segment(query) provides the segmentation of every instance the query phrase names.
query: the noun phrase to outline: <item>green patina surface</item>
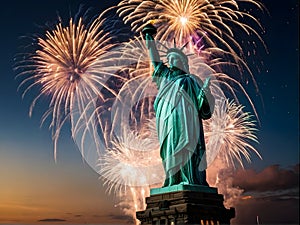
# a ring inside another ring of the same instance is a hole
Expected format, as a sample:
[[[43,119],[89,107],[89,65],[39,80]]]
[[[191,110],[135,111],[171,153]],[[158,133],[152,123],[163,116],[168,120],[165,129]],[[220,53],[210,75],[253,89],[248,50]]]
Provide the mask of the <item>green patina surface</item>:
[[[214,98],[210,91],[208,78],[204,84],[199,77],[189,73],[188,57],[184,54],[182,50],[177,48],[169,48],[167,52],[168,65],[162,62],[153,37],[152,35],[156,33],[156,28],[150,24],[143,29],[143,33],[146,41],[146,45],[149,50],[150,58],[154,68],[152,76],[153,80],[157,85],[158,91],[154,104],[156,119],[156,126],[158,137],[160,144],[160,154],[165,172],[166,178],[161,191],[178,190],[176,189],[184,190],[191,188],[196,190],[200,189],[204,189],[203,185],[208,186],[206,179],[206,174],[205,141],[202,121],[211,117],[214,107]],[[193,186],[179,185],[183,183],[192,185]]]
[[[214,188],[202,185],[193,185],[177,184],[179,185],[174,185],[166,187],[160,188],[154,188],[150,190],[150,194],[151,196],[153,195],[167,193],[181,191],[192,191],[209,193],[213,193],[217,194],[217,188]]]

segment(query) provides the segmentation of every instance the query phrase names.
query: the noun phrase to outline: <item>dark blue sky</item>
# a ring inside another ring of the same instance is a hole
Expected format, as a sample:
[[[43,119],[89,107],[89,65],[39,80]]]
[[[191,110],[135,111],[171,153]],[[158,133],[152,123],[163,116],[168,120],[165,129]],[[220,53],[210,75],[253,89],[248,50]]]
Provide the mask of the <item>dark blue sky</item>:
[[[250,94],[257,108],[261,122],[258,135],[260,142],[258,148],[264,158],[263,162],[255,161],[260,166],[271,164],[278,164],[286,166],[298,163],[299,137],[299,49],[298,10],[297,0],[284,3],[265,0],[265,4],[271,16],[263,16],[262,20],[266,33],[262,36],[268,48],[269,54],[265,54],[262,48],[259,54],[264,65],[260,66],[261,72],[254,71],[255,78],[258,83],[263,102],[248,88]],[[16,138],[23,139],[26,135],[23,129],[30,127],[38,127],[40,117],[34,115],[30,120],[28,114],[29,104],[33,100],[29,98],[21,99],[21,92],[16,91],[20,80],[15,80],[15,73],[12,69],[14,57],[18,52],[22,52],[22,46],[29,43],[19,37],[42,33],[46,23],[56,23],[58,14],[67,20],[70,15],[76,14],[80,3],[93,8],[95,14],[107,5],[114,2],[103,1],[99,5],[92,1],[47,1],[42,3],[38,1],[10,1],[5,3],[1,15],[2,40],[1,45],[1,96],[1,129],[1,138],[7,139]]]
[[[287,1],[283,4],[277,1],[266,1],[266,5],[270,12],[270,17],[266,19],[265,27],[266,31],[264,39],[268,47],[269,54],[264,57],[265,71],[269,71],[256,75],[256,77],[259,83],[261,94],[264,100],[264,110],[261,110],[260,116],[261,120],[260,135],[261,151],[264,156],[264,160],[266,164],[273,163],[287,165],[298,162],[299,144],[299,31],[298,27],[299,23],[299,10],[297,1]]]
[[[271,15],[262,17],[262,22],[266,32],[262,36],[268,48],[268,55],[262,49],[260,53],[264,66],[261,67],[261,73],[253,72],[258,83],[263,102],[253,93],[253,99],[256,105],[261,123],[258,134],[260,144],[257,145],[257,149],[262,154],[263,160],[258,159],[254,154],[252,164],[246,164],[246,168],[258,170],[262,170],[270,166],[277,164],[285,168],[289,168],[299,163],[299,5],[298,0],[280,1],[264,0],[265,4]],[[77,1],[65,0],[39,1],[35,0],[25,1],[10,0],[2,3],[0,16],[1,38],[0,46],[1,52],[0,67],[1,71],[0,84],[0,162],[11,162],[17,164],[23,162],[33,163],[35,161],[44,161],[54,163],[53,156],[53,147],[51,139],[51,132],[45,127],[40,128],[40,114],[33,114],[32,118],[28,117],[29,108],[32,98],[27,97],[22,101],[21,92],[17,92],[17,88],[20,81],[15,79],[16,74],[13,70],[14,58],[17,53],[22,51],[22,46],[25,42],[20,36],[26,36],[45,31],[41,28],[46,22],[57,22],[57,12],[68,20],[71,11],[73,16],[77,11],[79,4],[83,3],[90,7],[94,7],[95,14],[108,6],[119,1]],[[69,137],[65,134],[58,150],[62,162],[72,164],[80,163],[79,154]],[[44,171],[41,164],[35,170]],[[12,172],[12,176],[17,175]]]

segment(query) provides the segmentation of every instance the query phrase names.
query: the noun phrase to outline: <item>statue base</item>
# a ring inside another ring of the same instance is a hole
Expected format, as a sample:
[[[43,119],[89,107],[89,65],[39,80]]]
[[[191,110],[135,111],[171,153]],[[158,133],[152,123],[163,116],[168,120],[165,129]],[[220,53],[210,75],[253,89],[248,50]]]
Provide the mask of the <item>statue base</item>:
[[[147,206],[145,210],[136,212],[136,218],[141,221],[141,225],[168,225],[191,224],[211,225],[230,224],[230,219],[234,218],[235,214],[235,208],[226,209],[223,204],[224,199],[222,195],[217,193],[217,188],[215,188],[199,185],[187,185],[182,184],[168,187],[150,189],[150,197],[145,198]]]
[[[154,188],[150,190],[150,195],[153,195],[166,193],[180,191],[192,191],[209,193],[213,193],[217,194],[217,188],[214,188],[202,185],[198,185],[182,184],[177,184],[179,185],[175,185],[166,187],[158,188]]]

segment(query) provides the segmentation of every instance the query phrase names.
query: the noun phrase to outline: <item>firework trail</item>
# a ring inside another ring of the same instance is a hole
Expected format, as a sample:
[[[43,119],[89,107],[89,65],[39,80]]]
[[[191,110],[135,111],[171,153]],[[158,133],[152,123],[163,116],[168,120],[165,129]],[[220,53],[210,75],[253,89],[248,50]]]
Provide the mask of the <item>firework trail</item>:
[[[30,116],[32,113],[33,109],[38,101],[42,101],[44,96],[49,97],[49,108],[44,114],[42,120],[42,125],[48,117],[51,117],[50,127],[52,130],[52,136],[54,143],[55,158],[56,158],[57,142],[62,128],[66,121],[71,121],[71,130],[74,140],[80,134],[83,140],[87,132],[91,132],[93,136],[98,135],[95,127],[99,125],[92,123],[90,114],[94,113],[98,99],[106,99],[105,93],[109,92],[113,96],[117,95],[114,90],[106,84],[106,81],[112,77],[121,78],[115,74],[116,69],[112,60],[117,58],[117,53],[112,51],[115,45],[112,41],[110,34],[103,29],[104,25],[104,20],[100,16],[93,20],[87,25],[84,24],[84,17],[70,19],[68,25],[64,26],[61,19],[54,29],[46,31],[45,36],[38,36],[36,40],[35,46],[37,50],[17,63],[16,70],[19,71],[18,76],[22,78],[21,87],[26,86],[23,97],[31,90],[35,88],[39,88],[39,93],[34,99],[30,107]]]
[[[122,61],[121,64],[124,65],[123,69],[129,77],[128,79],[119,90],[118,97],[112,106],[113,118],[114,123],[112,125],[113,129],[117,136],[122,136],[116,132],[122,130],[120,126],[121,122],[124,127],[124,122],[128,122],[127,127],[137,131],[142,130],[145,124],[147,125],[148,120],[154,118],[154,112],[153,105],[154,99],[157,93],[157,89],[153,83],[151,75],[153,71],[148,54],[148,50],[145,45],[144,40],[140,37],[137,37],[122,44],[118,50],[121,54]]]

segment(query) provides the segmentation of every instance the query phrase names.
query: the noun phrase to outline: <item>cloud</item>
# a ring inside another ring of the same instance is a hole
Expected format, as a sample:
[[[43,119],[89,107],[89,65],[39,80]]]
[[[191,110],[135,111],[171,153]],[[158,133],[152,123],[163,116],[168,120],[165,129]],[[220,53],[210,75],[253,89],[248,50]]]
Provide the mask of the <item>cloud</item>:
[[[277,191],[291,189],[296,189],[299,185],[299,164],[298,164],[290,168],[282,168],[278,165],[273,165],[266,167],[263,171],[257,172],[253,169],[245,170],[240,170],[235,173],[233,179],[233,185],[242,188],[246,192],[256,192]],[[298,190],[299,193],[299,187]]]
[[[234,206],[236,210],[236,218],[232,220],[232,224],[257,224],[258,222],[262,224],[299,224],[299,164],[296,165],[288,168],[282,168],[278,165],[272,165],[267,167],[261,171],[257,172],[251,169],[245,170],[240,170],[234,173],[233,174],[233,186],[236,186],[244,190],[243,196],[238,200]]]
[[[125,215],[113,214],[108,215],[109,218],[113,220],[116,220],[124,222],[124,221],[133,222],[133,218],[131,216]]]
[[[40,222],[61,222],[68,221],[64,219],[52,218],[44,218],[46,219],[41,219],[37,221]]]
[[[78,214],[76,215],[73,216],[75,217],[82,217],[82,215]]]

